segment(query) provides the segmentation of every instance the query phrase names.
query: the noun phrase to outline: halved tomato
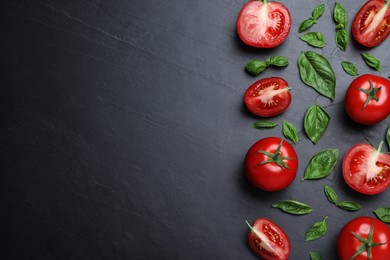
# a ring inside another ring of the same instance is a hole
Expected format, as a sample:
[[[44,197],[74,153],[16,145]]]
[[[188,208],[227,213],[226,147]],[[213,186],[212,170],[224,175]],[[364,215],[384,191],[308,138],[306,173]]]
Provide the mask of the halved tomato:
[[[255,254],[266,260],[287,260],[290,254],[290,243],[289,239],[287,235],[282,228],[272,221],[268,219],[264,218],[259,218],[254,223],[253,227],[246,221],[251,230],[248,235],[248,240],[249,246]]]
[[[390,1],[378,0],[371,0],[364,4],[361,8],[356,15],[353,22],[352,27],[352,33],[355,39],[360,43],[365,46],[370,47],[374,47],[378,45],[386,39],[390,32],[390,9],[389,7]]]
[[[246,91],[244,95],[244,101],[248,109],[254,114],[259,116],[266,117],[274,116],[280,114],[286,110],[289,106],[292,98],[290,93],[287,81],[281,78],[275,77],[265,78],[257,81],[250,86]]]
[[[371,195],[377,194],[387,189],[390,185],[390,155],[388,154],[381,153],[383,142],[380,143],[378,150],[368,144],[358,144],[354,146],[348,151],[343,160],[342,170],[343,172],[343,176],[347,184],[353,189],[361,193]]]
[[[248,45],[261,48],[271,48],[280,45],[287,37],[289,33],[291,25],[291,17],[288,8],[279,2],[270,2],[267,0],[261,1],[250,1],[243,6],[238,16],[236,25],[238,34],[242,41]]]

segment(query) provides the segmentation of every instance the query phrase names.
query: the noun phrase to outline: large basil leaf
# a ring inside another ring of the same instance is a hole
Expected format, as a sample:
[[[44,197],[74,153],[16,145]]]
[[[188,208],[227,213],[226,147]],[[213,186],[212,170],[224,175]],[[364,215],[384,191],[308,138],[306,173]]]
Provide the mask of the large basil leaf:
[[[347,24],[347,14],[346,10],[343,5],[337,2],[335,3],[334,12],[334,19],[337,24],[337,28],[343,29],[341,28],[346,28]]]
[[[293,200],[284,200],[273,204],[272,205],[273,208],[277,208],[282,210],[288,213],[297,215],[301,215],[310,213],[312,210],[312,209],[309,205]]]
[[[373,55],[366,53],[361,54],[361,55],[366,64],[377,71],[381,71],[381,64],[380,60]]]
[[[349,39],[349,35],[346,29],[343,28],[336,31],[336,35],[335,38],[336,44],[341,50],[346,51],[346,50],[348,43]]]
[[[326,221],[327,217],[325,217],[323,221],[317,222],[312,225],[307,231],[305,236],[305,240],[308,241],[316,240],[317,239],[325,235],[327,231],[327,225]]]
[[[283,135],[287,138],[289,139],[296,144],[299,140],[298,132],[295,126],[289,122],[284,120],[282,126]]]
[[[306,133],[310,139],[314,144],[318,143],[318,142],[322,136],[325,132],[330,120],[330,118],[326,111],[320,106],[316,104],[308,108],[305,115],[304,120],[304,128]]]
[[[326,43],[326,42],[323,35],[321,33],[317,32],[309,32],[299,37],[302,41],[306,42],[310,45],[314,47],[321,48],[325,47]]]
[[[253,126],[254,128],[259,129],[267,129],[276,127],[278,124],[274,122],[268,121],[258,121],[253,124]]]
[[[343,68],[346,73],[352,76],[354,76],[358,75],[358,71],[356,67],[353,63],[346,61],[344,61],[341,63]]]
[[[379,208],[373,211],[378,218],[382,221],[386,223],[390,223],[390,207],[381,207],[383,208]]]
[[[326,196],[328,199],[332,204],[337,205],[338,203],[338,196],[337,194],[330,186],[326,185],[324,187],[324,191],[326,195]]]
[[[310,260],[322,260],[322,258],[319,252],[310,252]]]
[[[313,88],[318,92],[323,95],[329,98],[333,101],[335,98],[335,94],[336,78],[334,72],[327,59],[321,55],[315,52],[308,51],[306,52],[302,52],[298,60],[298,66],[300,74],[301,80],[307,85]]]
[[[309,162],[305,170],[304,176],[302,180],[311,180],[324,178],[330,175],[334,168],[338,160],[339,153],[338,149],[324,149],[319,152],[312,157]]]

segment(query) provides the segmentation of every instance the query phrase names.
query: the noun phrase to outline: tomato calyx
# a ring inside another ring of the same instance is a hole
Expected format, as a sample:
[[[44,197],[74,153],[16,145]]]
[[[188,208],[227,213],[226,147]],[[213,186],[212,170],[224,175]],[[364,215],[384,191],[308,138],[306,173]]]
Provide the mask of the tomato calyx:
[[[352,260],[365,251],[367,251],[367,259],[370,260],[371,258],[371,253],[372,247],[377,247],[383,245],[384,245],[388,242],[373,242],[373,238],[372,240],[374,228],[374,224],[372,222],[369,233],[367,238],[364,238],[358,234],[354,232],[350,231],[362,244],[358,247],[355,253],[350,259]]]
[[[258,150],[257,152],[261,154],[265,155],[269,157],[270,158],[259,163],[258,164],[258,165],[262,165],[268,163],[274,163],[281,167],[281,168],[292,169],[283,161],[286,160],[295,160],[296,158],[291,157],[281,156],[280,152],[283,142],[283,140],[281,140],[281,141],[277,148],[273,154],[269,152],[262,150]]]
[[[364,110],[371,100],[372,99],[376,100],[374,101],[379,101],[379,99],[377,95],[380,90],[381,90],[382,86],[381,86],[377,88],[374,87],[373,84],[372,80],[369,80],[370,86],[371,87],[367,90],[368,89],[358,88],[358,90],[359,90],[366,94],[367,94],[367,98],[363,106],[362,110]]]

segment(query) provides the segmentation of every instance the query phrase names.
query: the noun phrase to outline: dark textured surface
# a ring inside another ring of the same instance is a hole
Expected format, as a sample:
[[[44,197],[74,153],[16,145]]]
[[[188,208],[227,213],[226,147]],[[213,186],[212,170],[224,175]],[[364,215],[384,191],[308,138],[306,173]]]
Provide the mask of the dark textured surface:
[[[374,72],[361,61],[359,53],[367,51],[381,58],[384,70],[377,75],[389,76],[390,57],[388,40],[375,49],[365,50],[352,41],[346,52],[339,51],[334,42],[333,1],[326,1],[326,13],[310,31],[321,31],[325,36],[328,45],[323,49],[314,49],[298,39],[297,29],[302,19],[309,17],[314,1],[281,1],[291,10],[293,25],[289,38],[280,47],[270,50],[259,50],[244,46],[235,34],[235,19],[245,1],[200,0],[166,1],[138,0],[54,1],[0,0],[1,109],[0,154],[0,259],[256,259],[246,244],[247,227],[244,221],[252,222],[259,217],[267,217],[279,223],[289,235],[292,243],[291,259],[309,259],[308,251],[320,251],[324,259],[337,259],[335,245],[338,232],[347,221],[361,215],[373,215],[371,210],[390,204],[388,192],[372,197],[358,195],[346,186],[341,176],[341,159],[352,144],[368,141],[376,145],[384,138],[389,119],[373,127],[362,127],[350,122],[342,107],[344,93],[352,78],[343,72],[340,64],[342,60],[354,61],[361,74]],[[268,136],[281,136],[281,120],[289,120],[299,128],[301,141],[295,147],[300,157],[300,165],[297,177],[290,187],[278,193],[261,192],[248,183],[243,174],[242,163],[247,150],[255,141]],[[280,124],[273,130],[259,131],[250,127],[256,119],[247,112],[242,101],[244,90],[257,79],[270,76],[282,76],[292,87],[293,103],[287,112],[273,119]],[[299,78],[296,60],[302,50],[314,50],[322,54],[330,61],[337,76],[337,97],[333,103],[302,83]],[[333,175],[323,180],[299,182],[307,163],[317,151],[325,148],[340,148],[340,158]],[[314,147],[302,130],[305,109],[316,102],[325,107],[331,117],[330,125],[320,142]],[[291,65],[279,70],[270,68],[259,77],[251,77],[242,70],[248,59],[269,57],[276,54],[288,57]],[[305,216],[292,216],[271,208],[270,204],[282,199],[295,199],[311,204],[315,211]],[[364,209],[354,213],[344,211],[330,205],[322,191],[324,184],[332,186],[343,200],[353,200],[362,204]],[[328,215],[329,230],[326,236],[313,242],[304,242],[305,231],[315,222],[321,220]],[[363,1],[342,1],[348,11],[350,22]]]

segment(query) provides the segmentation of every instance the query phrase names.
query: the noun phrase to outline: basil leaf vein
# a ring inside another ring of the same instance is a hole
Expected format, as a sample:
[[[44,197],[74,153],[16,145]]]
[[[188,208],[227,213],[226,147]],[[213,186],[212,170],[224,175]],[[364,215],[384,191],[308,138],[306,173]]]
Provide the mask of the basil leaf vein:
[[[304,176],[302,180],[312,180],[324,178],[330,175],[330,174],[333,170],[338,160],[339,153],[338,149],[324,149],[319,152],[312,157],[309,162],[305,170]]]
[[[296,144],[299,140],[298,131],[296,127],[291,123],[285,120],[284,119],[282,126],[283,135],[287,138],[289,139]]]
[[[276,127],[278,124],[274,122],[268,121],[258,121],[253,124],[253,126],[254,128],[259,129],[267,129]]]
[[[292,200],[285,200],[272,204],[273,209],[274,208],[276,208],[280,209],[285,212],[296,215],[300,215],[307,214],[311,212],[312,212],[312,208],[308,205],[304,203],[298,201]]]
[[[373,211],[378,218],[382,221],[386,223],[390,223],[390,207],[382,207]]]
[[[307,231],[305,236],[305,240],[308,241],[316,240],[317,239],[325,235],[327,231],[327,226],[326,219],[329,217],[325,217],[323,221],[317,222],[312,225]]]
[[[376,70],[377,71],[381,71],[381,64],[380,60],[373,55],[368,53],[362,53],[361,55],[365,63],[370,67]]]
[[[301,80],[307,85],[311,87],[324,96],[329,98],[333,101],[335,97],[336,78],[333,70],[327,59],[321,55],[315,52],[311,51],[302,52],[298,60],[298,66],[300,74]]]
[[[347,61],[343,61],[341,64],[343,68],[346,73],[352,76],[354,76],[358,75],[358,71],[356,67],[353,63]]]
[[[326,111],[320,106],[316,104],[308,108],[305,115],[304,120],[304,128],[306,133],[310,139],[314,144],[317,144],[320,139],[325,132],[330,120],[330,118]]]

